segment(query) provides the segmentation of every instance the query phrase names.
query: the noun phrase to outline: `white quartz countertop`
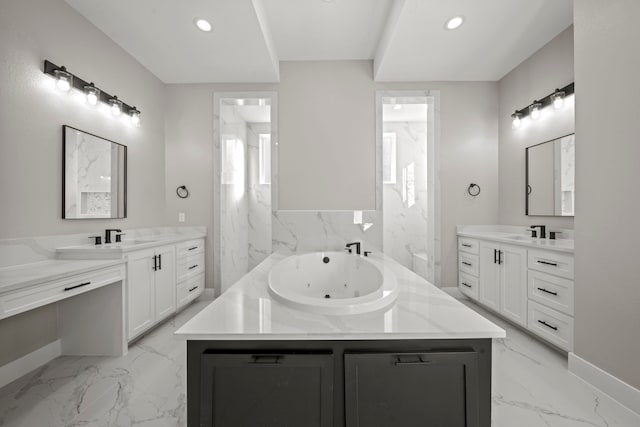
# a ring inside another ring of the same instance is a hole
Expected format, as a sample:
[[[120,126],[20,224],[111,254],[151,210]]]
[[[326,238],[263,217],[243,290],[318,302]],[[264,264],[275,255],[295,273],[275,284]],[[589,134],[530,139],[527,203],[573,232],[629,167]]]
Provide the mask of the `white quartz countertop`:
[[[524,235],[510,233],[490,231],[459,231],[457,236],[494,241],[544,250],[574,253],[574,241],[567,239],[557,239],[553,240],[549,239],[532,238]]]
[[[305,312],[291,308],[273,299],[268,289],[267,278],[271,267],[288,256],[284,254],[273,254],[242,278],[227,291],[196,315],[176,332],[178,336],[191,340],[333,340],[386,339],[464,339],[505,337],[505,331],[431,284],[396,262],[379,254],[373,254],[372,258],[380,260],[396,274],[399,288],[399,294],[395,303],[389,308],[370,313],[346,315],[328,315]]]
[[[64,259],[89,257],[93,259],[100,258],[113,258],[120,257],[124,254],[129,252],[141,250],[169,244],[173,244],[191,240],[205,238],[205,233],[187,233],[183,234],[166,234],[145,236],[127,240],[118,243],[102,244],[100,245],[90,244],[60,247],[56,248],[56,254]]]
[[[125,261],[119,260],[48,260],[38,262],[7,267],[0,268],[0,293],[4,293],[42,283],[100,269],[122,264]]]

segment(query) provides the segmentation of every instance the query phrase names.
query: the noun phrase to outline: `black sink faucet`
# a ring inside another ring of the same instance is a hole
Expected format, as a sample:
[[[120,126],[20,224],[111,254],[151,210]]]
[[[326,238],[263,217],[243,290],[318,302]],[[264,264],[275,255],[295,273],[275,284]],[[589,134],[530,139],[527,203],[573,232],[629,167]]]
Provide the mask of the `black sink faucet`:
[[[104,242],[105,244],[109,244],[112,243],[111,238],[111,232],[116,232],[120,233],[123,231],[120,229],[106,229],[105,232],[105,238]]]
[[[351,248],[352,246],[356,246],[356,254],[359,255],[361,254],[361,246],[360,242],[354,242],[346,244],[346,250],[347,248],[350,254],[352,252]]]
[[[540,228],[540,232],[539,237],[544,239],[545,237],[546,239],[546,226],[544,225],[533,225],[529,227],[531,228],[529,229],[533,230],[536,228]],[[532,236],[535,237],[535,236],[536,235]]]

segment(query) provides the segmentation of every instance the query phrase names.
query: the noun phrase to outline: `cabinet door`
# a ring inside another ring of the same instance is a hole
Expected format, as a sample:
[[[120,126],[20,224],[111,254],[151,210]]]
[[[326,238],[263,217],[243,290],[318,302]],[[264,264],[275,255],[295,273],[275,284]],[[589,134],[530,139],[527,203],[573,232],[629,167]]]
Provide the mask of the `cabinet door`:
[[[344,354],[345,368],[345,411],[346,427],[387,427],[392,426],[413,427],[436,426],[459,427],[480,426],[479,411],[478,360],[476,351],[465,351],[410,353],[348,353]]]
[[[523,326],[527,326],[527,250],[516,246],[505,245],[501,245],[500,268],[501,295],[500,302],[500,313],[511,320]]]
[[[204,427],[232,427],[249,426],[272,427],[329,427],[333,425],[333,355],[329,353],[323,354],[267,354],[263,353],[251,354],[201,354],[200,422],[192,424]]]
[[[500,245],[494,243],[481,241],[480,246],[479,284],[479,302],[496,311],[500,311],[500,266],[498,263],[498,253]]]
[[[155,250],[158,257],[158,267],[155,273],[155,302],[156,322],[157,322],[176,312],[176,277],[175,246],[166,246]]]
[[[147,250],[132,253],[128,256],[127,271],[127,309],[128,339],[131,339],[150,327],[155,323],[154,266],[154,256],[155,254],[153,250]]]

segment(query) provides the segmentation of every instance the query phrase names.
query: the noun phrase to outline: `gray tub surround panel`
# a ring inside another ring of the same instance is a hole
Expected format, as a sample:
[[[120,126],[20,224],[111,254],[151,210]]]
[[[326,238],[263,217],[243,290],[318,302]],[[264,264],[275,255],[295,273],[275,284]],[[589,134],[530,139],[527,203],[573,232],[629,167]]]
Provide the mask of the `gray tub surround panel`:
[[[573,230],[551,229],[562,232],[563,239],[554,240],[528,237],[527,227],[505,226],[458,226],[458,289],[466,296],[563,351],[573,351],[574,311],[574,285]]]
[[[311,313],[294,309],[273,299],[268,288],[268,275],[273,266],[288,255],[275,252],[178,330],[175,335],[187,339],[187,422],[189,426],[226,426],[262,424],[267,425],[282,425],[293,419],[302,426],[380,426],[393,424],[395,420],[409,426],[431,421],[436,425],[489,427],[491,423],[491,339],[505,337],[505,331],[390,258],[377,253],[371,256],[395,274],[399,289],[397,300],[390,308],[364,314],[338,316]],[[229,407],[251,407],[253,411],[228,411]],[[370,393],[371,384],[376,385],[381,393]],[[382,403],[389,407],[380,413]]]

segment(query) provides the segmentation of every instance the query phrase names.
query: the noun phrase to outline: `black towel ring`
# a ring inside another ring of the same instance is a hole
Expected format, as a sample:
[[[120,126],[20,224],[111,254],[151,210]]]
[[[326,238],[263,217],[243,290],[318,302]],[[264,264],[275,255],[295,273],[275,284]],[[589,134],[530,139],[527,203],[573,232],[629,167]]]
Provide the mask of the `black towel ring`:
[[[189,192],[185,185],[184,185],[177,187],[176,192],[177,196],[183,199],[189,197]]]
[[[481,190],[480,186],[474,183],[471,183],[467,189],[468,194],[474,197],[478,196],[480,194]],[[477,190],[472,190],[475,188],[477,188]]]

